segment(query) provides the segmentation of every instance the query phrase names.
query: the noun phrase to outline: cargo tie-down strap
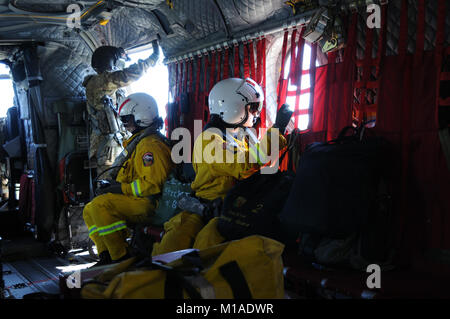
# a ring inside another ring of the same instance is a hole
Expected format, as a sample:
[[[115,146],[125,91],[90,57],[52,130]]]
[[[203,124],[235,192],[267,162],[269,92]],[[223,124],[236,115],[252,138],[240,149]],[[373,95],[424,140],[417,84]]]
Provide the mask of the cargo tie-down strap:
[[[257,40],[257,64],[256,77],[255,81],[260,85],[264,93],[264,100],[262,109],[260,115],[260,121],[261,125],[260,128],[266,128],[266,38],[262,37]]]
[[[254,46],[253,41],[250,41],[249,44],[249,57],[250,69],[251,75],[249,75],[253,78],[256,77],[255,57],[254,54],[255,54],[254,50]]]
[[[247,41],[245,41],[243,42],[244,58],[244,78],[249,78],[250,76],[250,72],[249,55],[249,50]]]
[[[441,145],[447,164],[448,169],[450,170],[450,97],[447,89],[450,87],[450,47],[444,48],[445,28],[445,19],[446,5],[445,0],[439,0],[438,5],[436,42],[435,55],[435,62],[438,69],[437,76],[436,98],[437,104],[436,115],[439,128],[439,137]]]
[[[386,19],[387,11],[387,4],[382,4],[381,9],[381,27],[378,38],[378,46],[377,55],[375,59],[372,58],[372,54],[374,35],[374,28],[366,27],[366,38],[364,58],[356,61],[357,68],[361,70],[361,76],[358,75],[359,79],[354,84],[354,91],[356,99],[353,100],[353,121],[358,127],[362,125],[367,125],[371,127],[375,125],[378,106],[377,101],[377,95],[379,95],[380,79],[380,68],[385,52]],[[355,36],[355,30],[353,24],[348,38],[353,40]],[[375,68],[375,73],[374,75],[371,68]],[[352,23],[356,23],[356,21],[352,19]]]
[[[423,88],[423,82],[415,82],[415,79],[422,79],[427,71],[422,65],[424,53],[425,25],[425,0],[418,0],[416,35],[416,45],[412,60],[407,56],[408,38],[408,9],[409,3],[407,0],[403,0],[401,9],[399,43],[398,54],[403,64],[403,88],[402,86],[403,97],[401,109],[402,113],[401,124],[401,160],[402,164],[401,173],[401,213],[399,217],[399,231],[396,239],[398,243],[402,243],[402,236],[406,227],[407,214],[410,210],[410,187],[409,178],[412,168],[411,163],[413,119],[413,111],[412,107],[416,102],[413,98],[416,94],[417,88]],[[435,59],[437,71],[436,82],[436,108],[435,113],[438,118],[439,107],[446,104],[439,96],[439,84],[441,84],[441,75],[445,81],[446,74],[442,76],[442,59],[445,53],[443,46],[445,30],[445,11],[446,0],[439,0],[437,8],[437,25],[435,55]],[[446,146],[443,146],[444,155]]]
[[[297,128],[299,124],[299,120],[300,102],[300,97],[302,93],[302,87],[303,65],[303,58],[305,41],[303,37],[304,28],[302,28],[299,33],[299,38],[297,42],[297,53],[292,60],[294,60],[295,66],[292,73],[294,80],[292,84],[296,85],[295,102],[294,112],[295,128]],[[309,92],[309,89],[306,90]],[[295,42],[294,47],[295,49]],[[292,82],[292,77],[291,80]]]
[[[285,79],[285,62],[287,51],[287,47],[289,31],[285,28],[284,32],[282,48],[281,61],[281,65],[280,72],[277,89],[277,110],[286,102],[287,88],[288,80]]]
[[[279,109],[286,101],[287,97],[295,97],[294,111],[293,115],[296,129],[299,125],[299,116],[304,115],[308,115],[311,120],[314,112],[313,111],[316,70],[317,44],[310,44],[311,52],[309,64],[307,69],[303,70],[303,59],[306,42],[303,38],[304,27],[298,30],[296,26],[292,31],[291,37],[288,41],[289,33],[289,29],[284,30],[283,42],[281,54],[281,65],[277,88],[277,108]],[[301,108],[301,96],[305,94],[309,94],[308,108]],[[288,52],[287,48],[290,41],[289,57],[290,55],[289,73],[285,75],[286,63],[286,59]],[[309,75],[310,81],[310,85],[306,88],[302,88],[302,78]],[[296,88],[288,92],[289,83]],[[312,124],[312,120],[307,123],[309,128]],[[303,130],[302,133],[307,132],[307,130]]]
[[[290,65],[289,80],[291,84],[296,85],[296,78],[295,74],[297,58],[297,54],[299,54],[300,53],[296,51],[296,40],[298,31],[295,27],[291,35],[291,42],[290,51],[291,56]]]
[[[229,48],[227,45],[224,49],[224,63],[223,74],[223,78],[225,79],[229,78],[230,71],[229,60],[229,55],[230,53]]]
[[[236,42],[234,46],[234,72],[233,74],[235,78],[240,78],[240,59],[239,48],[239,44]]]
[[[216,83],[220,81],[221,81],[222,65],[222,50],[219,48],[217,51],[217,72]]]
[[[216,65],[216,52],[214,49],[211,54],[210,72],[209,79],[209,89],[208,91],[210,92],[215,84]]]
[[[202,113],[202,121],[203,126],[208,122],[209,116],[209,109],[208,104],[206,100],[209,95],[209,91],[207,86],[208,76],[209,61],[207,55],[204,55],[204,74],[203,78],[204,78],[203,82],[203,86],[202,99],[200,102]]]

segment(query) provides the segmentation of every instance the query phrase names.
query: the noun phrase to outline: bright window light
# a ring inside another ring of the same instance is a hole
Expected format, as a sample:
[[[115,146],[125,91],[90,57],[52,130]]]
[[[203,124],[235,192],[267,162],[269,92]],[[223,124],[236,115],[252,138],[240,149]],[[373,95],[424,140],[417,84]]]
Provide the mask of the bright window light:
[[[304,71],[308,71],[310,67],[311,53],[311,46],[305,43],[303,52],[302,69]],[[301,94],[299,100],[299,110],[305,110],[309,109],[310,105],[310,92],[306,92]],[[306,130],[308,128],[309,120],[309,115],[303,114],[298,116],[298,129],[302,130]],[[305,90],[311,88],[311,84],[310,73],[306,74],[303,74],[301,80],[301,90]],[[291,64],[291,55],[289,54],[286,58],[285,66],[284,71],[284,79],[287,79],[289,75]],[[296,102],[296,95],[286,96],[286,102],[290,107],[291,110],[294,111]],[[290,83],[289,80],[288,88],[288,92],[296,92],[297,86]],[[294,117],[292,117],[291,122],[294,122]],[[316,67],[318,63],[316,60]]]
[[[93,266],[97,262],[93,262],[91,263],[81,264],[65,266],[59,266],[55,267],[55,268],[63,273],[72,273],[78,270],[83,270]]]
[[[137,81],[127,87],[127,93],[130,94],[140,92],[144,92],[154,97],[158,105],[159,116],[164,120],[167,116],[165,107],[168,102],[168,70],[167,66],[163,64],[164,56],[160,49],[160,56],[156,65],[148,69],[146,73]],[[135,63],[140,59],[146,59],[151,55],[153,51],[151,48],[137,53],[129,54],[131,61],[126,62],[126,66],[129,66]]]
[[[0,94],[2,98],[0,100],[0,117],[7,117],[7,110],[13,106],[14,100],[14,91],[12,81],[9,77],[10,76],[9,71],[10,73],[9,67],[2,63],[0,63]]]

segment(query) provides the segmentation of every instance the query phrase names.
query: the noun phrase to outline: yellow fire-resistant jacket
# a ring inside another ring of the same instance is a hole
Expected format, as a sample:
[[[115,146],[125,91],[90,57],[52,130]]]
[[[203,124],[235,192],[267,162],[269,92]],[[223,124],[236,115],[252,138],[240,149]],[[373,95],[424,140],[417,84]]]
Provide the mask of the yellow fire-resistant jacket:
[[[228,136],[228,140],[225,140],[222,134],[213,133],[208,130],[201,133],[196,140],[194,145],[193,160],[193,166],[196,176],[194,181],[191,186],[197,197],[209,200],[213,200],[219,197],[224,198],[227,193],[237,181],[248,177],[258,170],[266,163],[267,156],[270,155],[271,143],[271,138],[270,131],[275,129],[270,128],[259,143],[250,147],[245,138],[240,140],[233,137]],[[286,139],[279,133],[279,150],[285,149],[286,144]],[[220,150],[220,154],[216,153]]]
[[[122,194],[139,197],[146,197],[160,193],[162,190],[163,185],[174,165],[171,159],[171,150],[162,140],[155,135],[149,135],[141,140],[137,145],[131,156],[124,164],[123,168],[121,168],[117,176],[116,181],[122,183]],[[139,132],[124,142],[124,147],[139,134]]]

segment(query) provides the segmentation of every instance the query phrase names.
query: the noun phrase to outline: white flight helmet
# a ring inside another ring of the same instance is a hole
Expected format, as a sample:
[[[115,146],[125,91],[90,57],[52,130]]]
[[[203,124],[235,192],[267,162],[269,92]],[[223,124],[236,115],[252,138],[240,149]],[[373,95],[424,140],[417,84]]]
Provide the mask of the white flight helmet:
[[[251,103],[251,108],[256,111],[261,112],[264,96],[262,89],[255,81],[249,78],[244,79],[238,78],[228,78],[217,83],[210,92],[209,97],[209,106],[210,114],[218,114],[224,122],[231,125],[239,125],[244,123],[248,117],[245,106]]]
[[[147,127],[151,125],[155,119],[159,116],[158,112],[158,108],[156,100],[151,96],[145,93],[134,93],[126,97],[119,109],[119,116],[134,115],[134,119],[136,124],[141,127]]]

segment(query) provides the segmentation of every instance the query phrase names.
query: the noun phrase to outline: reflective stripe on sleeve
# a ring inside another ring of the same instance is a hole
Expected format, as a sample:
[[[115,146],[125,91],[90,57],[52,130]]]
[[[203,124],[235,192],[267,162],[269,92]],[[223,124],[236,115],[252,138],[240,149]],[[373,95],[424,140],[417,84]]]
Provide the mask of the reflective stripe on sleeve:
[[[262,165],[266,163],[266,155],[260,148],[260,144],[258,143],[254,145],[249,147],[249,151],[251,156],[256,160],[259,165]]]
[[[139,180],[135,180],[135,181],[131,183],[131,187],[133,195],[136,197],[140,197],[141,195],[141,191],[140,182]]]

